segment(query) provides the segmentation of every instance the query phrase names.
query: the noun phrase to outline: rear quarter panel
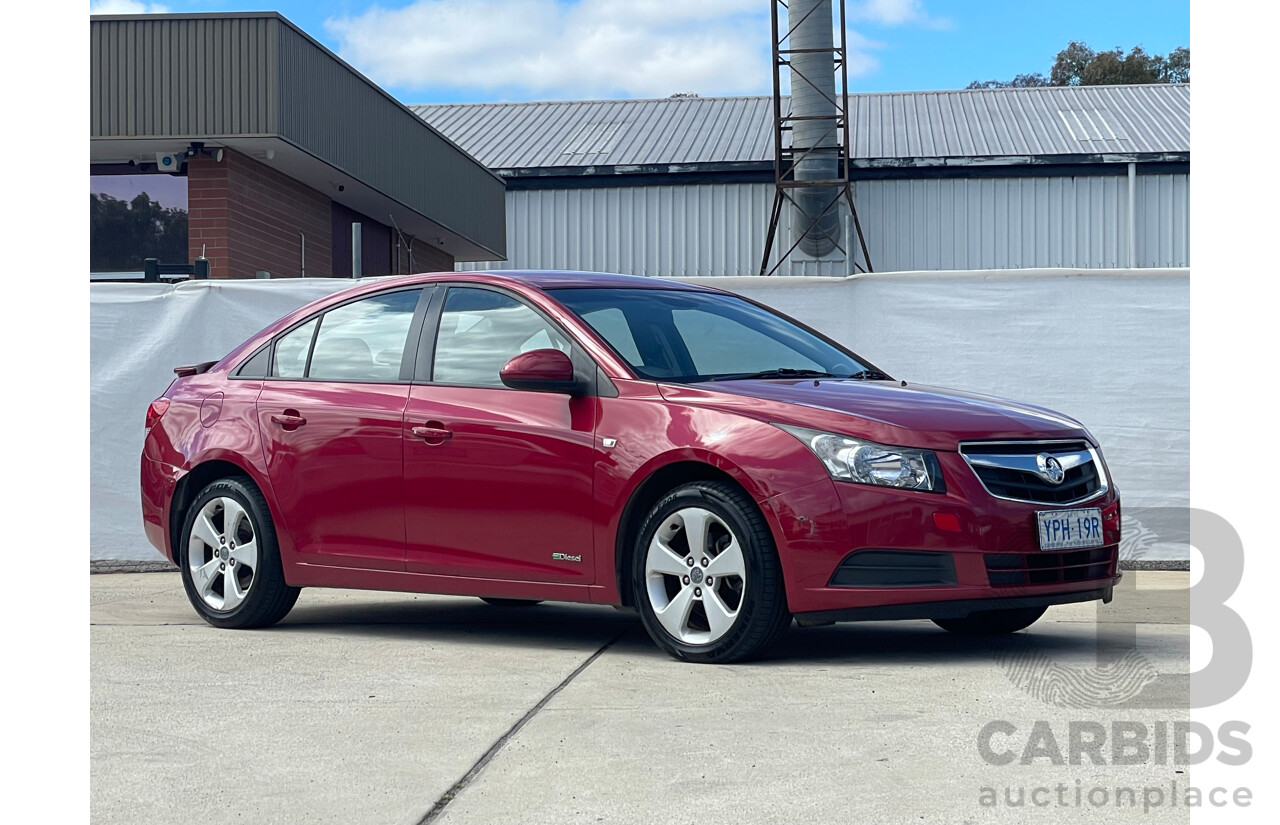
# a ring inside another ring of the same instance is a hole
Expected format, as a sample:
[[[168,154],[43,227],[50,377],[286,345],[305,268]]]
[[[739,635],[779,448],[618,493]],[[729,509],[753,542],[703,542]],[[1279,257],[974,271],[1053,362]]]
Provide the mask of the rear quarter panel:
[[[256,418],[256,404],[263,382],[257,379],[228,379],[224,373],[207,373],[175,381],[166,394],[171,404],[162,419],[149,433],[144,445],[143,460],[160,463],[162,473],[169,467],[176,484],[201,465],[213,461],[223,461],[236,466],[258,486],[269,504],[286,572],[295,555],[286,522],[281,518],[265,467],[263,446]],[[172,513],[173,500],[169,498],[163,502],[162,522],[165,529],[166,555],[175,558],[168,528],[176,514]],[[144,485],[144,498],[149,493]]]

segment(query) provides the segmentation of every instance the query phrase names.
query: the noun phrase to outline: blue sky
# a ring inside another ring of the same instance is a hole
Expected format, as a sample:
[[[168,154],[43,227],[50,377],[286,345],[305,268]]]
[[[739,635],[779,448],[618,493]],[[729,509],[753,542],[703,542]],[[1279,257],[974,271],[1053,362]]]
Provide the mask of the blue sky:
[[[363,0],[276,1],[272,6],[234,0],[92,1],[90,10],[199,12],[273,9],[280,12],[405,103],[596,98],[663,97],[680,91],[712,96],[770,93],[768,0],[386,0],[378,4]],[[1067,4],[1001,0],[849,0],[850,91],[961,89],[972,80],[1011,79],[1015,74],[1049,70],[1055,55],[1071,40],[1081,40],[1098,49],[1139,45],[1160,55],[1190,43],[1190,3],[1152,0],[1080,0]]]

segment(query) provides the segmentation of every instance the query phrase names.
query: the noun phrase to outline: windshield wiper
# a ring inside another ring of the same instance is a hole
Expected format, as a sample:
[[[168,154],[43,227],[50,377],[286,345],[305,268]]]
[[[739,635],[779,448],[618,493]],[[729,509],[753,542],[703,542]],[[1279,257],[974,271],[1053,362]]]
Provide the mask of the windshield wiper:
[[[850,379],[857,380],[892,380],[890,376],[878,370],[870,369],[865,369],[847,377]]]
[[[835,378],[836,376],[828,372],[804,369],[778,368],[751,373],[742,373],[719,376],[708,379],[710,381],[743,380],[786,378]]]

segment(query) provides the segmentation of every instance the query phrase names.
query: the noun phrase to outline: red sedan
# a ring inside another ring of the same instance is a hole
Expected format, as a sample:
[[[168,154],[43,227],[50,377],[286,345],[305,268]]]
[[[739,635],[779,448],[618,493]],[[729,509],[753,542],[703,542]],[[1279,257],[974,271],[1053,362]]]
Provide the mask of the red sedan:
[[[423,274],[363,284],[308,305],[260,332],[220,361],[177,369],[178,377],[148,411],[141,469],[144,522],[149,540],[180,567],[190,602],[206,621],[220,627],[261,627],[283,619],[304,587],[317,586],[471,595],[507,605],[559,600],[634,607],[657,645],[680,659],[703,662],[734,662],[762,653],[795,618],[802,626],[858,619],[923,618],[960,633],[1004,633],[1026,628],[1054,604],[1110,598],[1119,573],[1120,502],[1095,440],[1079,422],[1044,408],[897,380],[821,334],[752,301],[718,290],[649,278],[564,272]]]

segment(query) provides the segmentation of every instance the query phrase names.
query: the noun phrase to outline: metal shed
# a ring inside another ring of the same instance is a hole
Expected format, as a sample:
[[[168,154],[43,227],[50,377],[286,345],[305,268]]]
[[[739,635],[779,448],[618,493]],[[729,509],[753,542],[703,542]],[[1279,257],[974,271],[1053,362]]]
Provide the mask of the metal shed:
[[[851,96],[854,196],[877,271],[1056,267],[1089,268],[1189,266],[1190,87],[1186,84],[857,94]],[[758,270],[773,189],[770,97],[429,105],[409,108],[507,180],[508,266],[596,269],[660,276],[745,275]],[[795,259],[790,274],[844,274],[845,261]]]

